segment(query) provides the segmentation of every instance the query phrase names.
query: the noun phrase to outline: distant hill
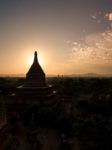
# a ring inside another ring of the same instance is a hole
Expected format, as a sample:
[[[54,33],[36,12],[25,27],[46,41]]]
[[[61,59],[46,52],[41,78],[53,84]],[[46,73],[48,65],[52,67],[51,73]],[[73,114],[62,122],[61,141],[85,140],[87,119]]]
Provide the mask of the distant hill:
[[[112,77],[112,74],[102,74],[92,73],[89,73],[85,74],[80,74],[77,76],[84,77]]]
[[[76,74],[68,75],[64,75],[64,77],[112,77],[112,74],[103,74],[91,73],[87,73],[85,74]]]

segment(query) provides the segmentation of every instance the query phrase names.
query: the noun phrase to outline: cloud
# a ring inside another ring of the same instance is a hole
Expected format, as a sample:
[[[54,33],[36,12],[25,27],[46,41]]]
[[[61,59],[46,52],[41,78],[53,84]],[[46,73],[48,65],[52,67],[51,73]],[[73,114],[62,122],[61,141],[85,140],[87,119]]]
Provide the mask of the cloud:
[[[91,18],[95,20],[97,19],[97,16],[93,15],[91,15]]]
[[[112,21],[112,12],[108,13],[106,13],[105,18],[106,18],[110,21]]]
[[[99,24],[106,21],[107,23],[108,21],[109,26],[111,26],[112,28],[112,12],[107,12],[105,15],[103,12],[99,11],[100,12],[97,12],[93,14],[90,15],[91,19],[95,21]]]
[[[109,16],[109,20],[112,21],[112,13],[110,13]]]
[[[78,62],[94,64],[112,64],[112,31],[110,30],[100,33],[96,33],[89,35],[85,37],[85,41],[83,43],[73,42],[72,41],[71,51],[69,59],[70,62]]]
[[[103,14],[100,10],[99,12],[97,12],[93,14],[90,15],[91,19],[95,21],[96,21],[96,23],[100,24],[102,22],[103,18]],[[106,17],[105,16],[105,18],[106,18]]]

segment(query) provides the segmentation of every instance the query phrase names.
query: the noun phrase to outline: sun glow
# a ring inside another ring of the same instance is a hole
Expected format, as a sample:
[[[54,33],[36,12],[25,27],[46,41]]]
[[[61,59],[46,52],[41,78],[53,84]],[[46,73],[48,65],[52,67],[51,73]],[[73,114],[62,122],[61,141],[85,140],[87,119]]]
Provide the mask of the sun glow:
[[[28,57],[27,62],[28,66],[31,66],[33,62],[33,57],[29,58]]]
[[[34,59],[34,55],[33,57],[29,57],[27,60],[27,65],[30,66],[32,65]],[[42,57],[39,55],[38,58],[39,64],[43,66],[45,63]]]

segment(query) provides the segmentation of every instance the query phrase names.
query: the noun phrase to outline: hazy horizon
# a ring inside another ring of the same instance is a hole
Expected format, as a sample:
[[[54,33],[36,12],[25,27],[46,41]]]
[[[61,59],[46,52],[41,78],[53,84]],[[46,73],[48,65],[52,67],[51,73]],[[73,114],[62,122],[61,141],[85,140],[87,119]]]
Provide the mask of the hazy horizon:
[[[112,74],[103,74],[89,73],[84,73],[86,74],[83,73],[81,74],[46,74],[46,77],[112,77]],[[0,77],[10,77],[14,78],[13,77],[15,78],[18,77],[16,78],[20,77],[21,78],[22,77],[26,77],[26,74],[19,73],[21,74],[0,74]]]

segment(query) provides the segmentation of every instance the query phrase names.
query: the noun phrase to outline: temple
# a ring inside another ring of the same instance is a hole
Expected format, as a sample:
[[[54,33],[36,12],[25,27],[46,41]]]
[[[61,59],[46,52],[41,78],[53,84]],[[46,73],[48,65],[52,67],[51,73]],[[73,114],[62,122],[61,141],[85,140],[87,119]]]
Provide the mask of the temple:
[[[63,149],[62,146],[63,142],[67,141],[68,132],[67,128],[70,129],[69,122],[67,124],[67,121],[71,115],[70,110],[71,110],[71,106],[70,99],[68,103],[64,97],[60,97],[53,88],[53,86],[49,85],[47,82],[45,74],[38,61],[37,52],[35,52],[34,55],[34,60],[29,70],[26,74],[26,77],[23,84],[20,86],[18,86],[12,90],[5,93],[4,92],[4,97],[3,97],[0,92],[0,112],[2,112],[0,118],[0,128],[2,129],[0,133],[0,150],[12,149],[12,150],[16,149],[20,150],[22,149],[26,150],[30,149],[35,150],[37,149],[42,150],[48,150],[52,149],[54,150]],[[4,110],[4,106],[5,103],[5,108]],[[4,103],[3,102],[4,99]]]
[[[24,112],[28,109],[29,109],[34,106],[40,107],[43,108],[48,108],[52,109],[56,108],[58,101],[57,102],[56,92],[50,84],[49,86],[46,82],[46,79],[45,74],[39,63],[37,55],[37,52],[35,52],[34,55],[34,59],[33,63],[30,68],[26,75],[25,82],[24,84],[16,88],[16,90],[13,94],[9,95],[9,96],[6,101],[7,108],[7,112],[8,116],[18,115],[19,113]]]
[[[34,57],[34,61],[27,74],[26,75],[26,82],[24,86],[25,87],[45,87],[46,85],[46,83],[45,74],[40,65],[38,61],[37,54],[37,53],[35,50]]]

